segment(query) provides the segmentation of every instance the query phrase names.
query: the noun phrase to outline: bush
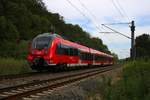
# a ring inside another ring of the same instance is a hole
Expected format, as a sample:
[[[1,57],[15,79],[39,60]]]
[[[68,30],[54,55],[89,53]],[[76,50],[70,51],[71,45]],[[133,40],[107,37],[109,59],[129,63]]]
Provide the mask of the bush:
[[[27,55],[28,49],[28,41],[2,41],[0,44],[0,57],[5,58],[9,58],[9,57],[14,58],[17,59],[15,58],[20,59],[25,59]]]
[[[22,60],[18,60],[17,58],[17,60],[13,58],[0,58],[0,75],[13,74],[17,74],[31,72],[31,70],[27,62],[28,61]]]
[[[116,83],[110,87],[111,86],[106,86],[107,88],[103,91],[105,95],[103,96],[104,100],[150,100],[150,69],[150,60],[146,61],[140,60],[136,61],[132,61],[125,64],[124,66],[121,80]]]

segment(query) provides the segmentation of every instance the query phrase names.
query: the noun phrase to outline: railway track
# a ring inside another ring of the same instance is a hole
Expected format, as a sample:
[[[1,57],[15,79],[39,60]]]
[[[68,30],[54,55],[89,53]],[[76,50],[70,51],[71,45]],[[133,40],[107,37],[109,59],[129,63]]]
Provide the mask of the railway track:
[[[42,93],[48,93],[50,91],[59,87],[61,87],[65,85],[73,83],[92,76],[108,71],[112,70],[113,69],[118,67],[114,66],[116,67],[113,66],[109,67],[97,68],[82,72],[78,72],[74,73],[59,77],[53,78],[47,80],[37,81],[30,83],[16,86],[12,87],[11,87],[0,89],[0,100],[16,100],[25,99],[27,97],[35,97],[39,95],[42,95]]]
[[[0,81],[2,81],[2,80],[12,80],[13,79],[25,78],[25,77],[36,76],[36,75],[47,75],[47,74],[52,74],[52,73],[55,73],[56,74],[56,73],[63,73],[63,72],[67,72],[67,71],[70,72],[70,71],[82,70],[83,68],[82,69],[74,69],[72,68],[72,69],[71,68],[67,70],[61,70],[61,72],[56,70],[52,70],[52,71],[43,71],[43,72],[29,72],[29,73],[23,73],[23,74],[14,74],[14,75],[0,75]],[[85,68],[84,69],[85,69]]]
[[[19,74],[9,75],[2,75],[0,76],[0,80],[8,80],[20,78],[29,77],[29,76],[41,74],[40,72],[32,72],[28,73]]]
[[[0,81],[5,80],[9,80],[23,78],[33,76],[39,75],[43,75],[55,73],[62,73],[58,71],[44,71],[42,72],[32,72],[20,74],[8,75],[0,75]],[[72,71],[71,69],[67,71]],[[73,69],[73,70],[77,70],[78,69]],[[65,72],[65,70],[61,71],[64,72]]]

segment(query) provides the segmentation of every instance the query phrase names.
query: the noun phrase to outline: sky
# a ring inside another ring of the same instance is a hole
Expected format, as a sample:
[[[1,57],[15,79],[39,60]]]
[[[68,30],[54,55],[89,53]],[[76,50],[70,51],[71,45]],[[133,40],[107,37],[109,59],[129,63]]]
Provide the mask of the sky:
[[[97,37],[103,40],[103,43],[107,45],[110,51],[116,53],[120,59],[126,58],[130,56],[131,40],[117,33],[101,33],[104,32],[110,32],[112,31],[108,29],[101,24],[105,24],[110,27],[130,37],[131,37],[130,27],[130,24],[127,24],[133,20],[135,21],[136,30],[135,28],[135,36],[138,36],[144,33],[150,34],[150,0],[43,0],[48,10],[49,11],[53,13],[59,13],[64,19],[66,23],[77,24],[85,31],[89,33],[93,37]],[[109,25],[111,23],[124,23],[126,24],[121,24]]]

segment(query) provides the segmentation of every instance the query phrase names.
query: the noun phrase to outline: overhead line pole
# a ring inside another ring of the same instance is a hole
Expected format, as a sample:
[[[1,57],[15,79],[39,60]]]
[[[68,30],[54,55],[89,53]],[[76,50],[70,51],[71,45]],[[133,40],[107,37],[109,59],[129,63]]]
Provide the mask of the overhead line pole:
[[[130,54],[132,59],[135,59],[136,55],[135,46],[135,41],[134,37],[135,25],[133,20],[131,23],[131,28],[130,26],[131,30],[131,54]]]
[[[102,24],[103,26],[107,28],[116,33],[118,33],[123,36],[129,39],[131,39],[131,43],[130,56],[132,60],[133,58],[133,61],[136,57],[135,43],[135,41],[134,37],[135,33],[134,34],[135,30],[135,22],[133,21],[130,23],[116,23],[106,24],[109,25],[122,24],[131,24],[130,28],[131,30],[131,38],[123,34],[122,33],[115,30],[109,27],[104,24]],[[109,32],[99,32],[102,33],[111,33]]]

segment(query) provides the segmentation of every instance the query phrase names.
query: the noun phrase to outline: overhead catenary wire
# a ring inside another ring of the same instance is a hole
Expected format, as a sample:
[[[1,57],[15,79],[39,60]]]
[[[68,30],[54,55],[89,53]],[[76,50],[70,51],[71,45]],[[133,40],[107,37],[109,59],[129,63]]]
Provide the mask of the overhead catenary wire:
[[[68,0],[66,1],[79,12],[81,13],[79,14],[81,14],[87,19],[88,19],[86,15],[84,13],[83,14],[81,10],[76,7],[73,3]],[[96,29],[99,29],[97,30],[101,31],[101,29],[95,25]]]
[[[70,0],[66,0],[71,6],[74,7],[78,12],[80,12],[80,14],[82,14],[86,19],[88,19],[89,21],[91,20],[92,21],[91,19],[89,20],[89,18],[87,17],[87,15],[84,14],[80,9],[76,7]],[[82,7],[84,7],[96,21],[96,18],[95,15],[92,14],[86,6],[79,0],[80,4],[82,5]],[[101,29],[97,25],[95,25],[96,29],[100,30],[101,33]],[[121,33],[117,31],[112,31],[116,33]],[[125,36],[129,38],[131,37]],[[92,23],[95,24],[95,23]],[[111,32],[112,33],[112,32]],[[122,34],[122,33],[121,34]],[[107,40],[108,40],[108,39]]]
[[[80,1],[82,0],[78,0],[80,4],[91,16],[91,18],[92,16],[94,20],[98,26],[97,26],[100,31],[99,33],[103,32],[102,31],[101,27],[100,29],[101,25],[102,24],[97,23],[98,21],[96,17],[86,6],[83,2]],[[106,40],[110,41],[109,42],[113,40],[110,40],[107,36]],[[116,33],[114,32],[106,32],[106,34],[109,33]],[[105,38],[104,36],[103,38]]]
[[[122,11],[126,17],[129,22],[130,20],[130,19],[128,15],[124,9],[121,5],[119,1],[120,0],[116,0],[116,4],[117,3],[119,7]]]
[[[111,1],[113,5],[121,16],[124,17],[124,16],[114,1],[115,0],[111,0]]]
[[[118,3],[118,6],[117,6],[116,2],[114,0],[111,0],[112,3],[116,10],[117,10],[117,12],[121,15],[121,17],[126,18],[126,19],[130,19],[127,17],[127,14],[125,14],[125,11],[123,11],[123,8],[121,6],[119,2],[117,2]],[[119,6],[119,7],[118,7]],[[129,21],[129,20],[128,20]]]
[[[84,17],[90,22],[89,18],[79,9],[71,2],[69,0],[65,0],[73,7]]]
[[[129,39],[132,39],[128,36],[124,35],[124,34],[113,29],[109,27],[104,24],[102,24],[103,26],[111,30],[112,31],[117,33]]]
[[[123,24],[121,25],[131,24],[131,22],[121,22],[117,23],[105,23],[105,25],[114,25]]]
[[[98,28],[100,27],[96,27],[98,26],[94,24],[96,23],[93,23],[93,21],[86,15],[78,8],[69,0],[65,0],[73,7],[84,17],[89,21],[87,22],[91,22],[95,25],[95,28],[100,31],[102,31]]]
[[[84,9],[86,9],[87,12],[93,17],[96,22],[97,20],[97,19],[95,15],[87,8],[83,2],[80,1],[82,0],[78,0],[81,5]]]
[[[116,4],[114,1],[114,0],[112,0],[112,3],[113,3],[114,7],[117,9],[118,12],[119,12],[119,14],[124,18],[127,18],[129,22],[129,18],[124,10],[121,6],[119,2]],[[83,8],[85,8],[90,14],[94,18],[94,20],[96,20],[96,17],[91,13],[90,10],[81,2],[81,0],[78,0]],[[123,36],[126,37],[126,38],[131,39],[129,36],[124,35],[124,34],[104,25],[105,27],[113,31],[113,32],[118,33]],[[74,4],[75,8],[77,8],[76,10],[79,9],[81,13],[83,13],[82,15],[86,16],[87,19],[88,19],[87,15],[84,14],[80,9],[76,7]],[[97,29],[99,30],[99,27],[98,27],[95,25]],[[113,23],[111,25],[116,24],[116,23]],[[119,23],[119,24],[124,24],[124,23]],[[66,0],[69,1],[73,5],[69,0]],[[108,31],[107,33],[109,33]],[[117,6],[118,3],[118,6]],[[91,19],[90,20],[92,21]],[[118,6],[120,6],[118,7]]]
[[[95,26],[101,31],[103,30],[101,30],[99,25],[101,24],[97,23],[98,22],[97,18],[86,6],[83,2],[80,1],[82,0],[78,0],[81,5],[91,16],[92,18],[93,16],[94,21],[97,25]]]

